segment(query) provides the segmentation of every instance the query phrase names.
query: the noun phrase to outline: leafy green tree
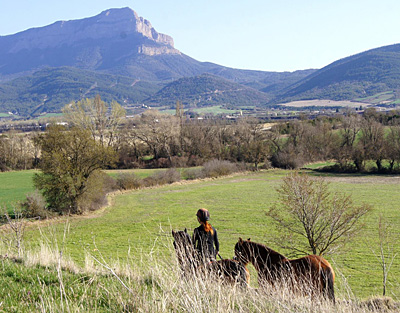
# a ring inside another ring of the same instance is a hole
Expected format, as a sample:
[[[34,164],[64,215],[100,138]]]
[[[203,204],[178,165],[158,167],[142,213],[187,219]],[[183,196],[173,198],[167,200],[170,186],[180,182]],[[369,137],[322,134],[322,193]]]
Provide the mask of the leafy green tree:
[[[35,144],[41,148],[41,161],[40,163],[41,173],[34,175],[34,186],[41,191],[46,199],[50,210],[61,213],[69,213],[74,214],[82,212],[83,204],[82,202],[89,193],[94,193],[90,186],[99,186],[93,181],[103,179],[99,172],[103,166],[111,164],[115,161],[115,152],[110,148],[102,145],[92,137],[90,131],[80,128],[75,127],[69,130],[61,126],[53,126],[44,134],[40,135],[35,138]]]

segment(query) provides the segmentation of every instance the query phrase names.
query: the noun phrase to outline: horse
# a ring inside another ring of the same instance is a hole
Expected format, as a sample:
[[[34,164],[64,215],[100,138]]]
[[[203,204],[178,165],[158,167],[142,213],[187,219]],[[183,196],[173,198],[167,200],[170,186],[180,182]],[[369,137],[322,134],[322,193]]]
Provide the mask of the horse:
[[[333,303],[335,302],[334,285],[335,274],[329,262],[321,256],[314,255],[310,255],[296,259],[289,259],[281,254],[261,244],[253,242],[249,239],[245,241],[241,237],[235,246],[235,258],[246,266],[248,263],[252,263],[258,273],[258,282],[261,287],[265,287],[271,285],[286,283],[292,291],[299,292],[305,295],[309,293],[313,296],[321,295],[326,299],[330,299]]]
[[[190,274],[198,275],[209,274],[216,275],[222,282],[231,284],[232,285],[238,284],[242,287],[248,287],[249,283],[249,273],[247,269],[243,264],[236,260],[230,259],[224,259],[207,263],[198,257],[190,236],[185,227],[185,231],[176,231],[172,230],[172,235],[174,239],[173,243],[180,268],[185,275]]]

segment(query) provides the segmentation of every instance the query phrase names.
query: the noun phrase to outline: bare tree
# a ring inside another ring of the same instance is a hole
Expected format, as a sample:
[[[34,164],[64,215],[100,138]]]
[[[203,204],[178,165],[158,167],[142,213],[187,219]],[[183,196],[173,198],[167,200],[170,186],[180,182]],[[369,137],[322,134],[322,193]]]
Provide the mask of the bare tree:
[[[114,101],[112,101],[110,105],[103,101],[98,94],[94,99],[85,99],[77,102],[73,102],[64,107],[63,111],[69,123],[76,127],[90,131],[94,139],[99,140],[102,146],[111,146],[115,141],[117,137],[117,131],[126,113],[120,104]]]
[[[377,253],[373,248],[372,250],[378,261],[382,270],[382,278],[383,296],[386,295],[388,275],[390,270],[397,255],[394,249],[394,245],[398,242],[398,238],[395,237],[391,231],[390,226],[385,220],[381,214],[378,221],[378,229],[379,249]]]
[[[300,253],[309,253],[321,255],[332,251],[345,243],[355,234],[359,227],[357,221],[370,210],[370,206],[366,205],[356,206],[349,195],[344,195],[328,191],[328,183],[321,178],[313,178],[305,174],[301,174],[294,172],[286,177],[278,190],[280,206],[275,206],[268,210],[266,214],[274,220],[281,228],[281,234],[288,234],[286,240],[288,243],[281,246]]]
[[[156,160],[162,157],[167,157],[170,161],[174,149],[179,146],[180,123],[179,118],[170,115],[162,114],[157,111],[147,111],[135,120],[135,126],[130,131],[130,135],[133,140],[138,140],[146,144]]]
[[[21,209],[17,206],[14,206],[13,211],[13,219],[9,214],[6,208],[2,208],[2,214],[5,221],[5,226],[1,230],[0,237],[6,246],[13,250],[17,253],[18,257],[21,257],[23,253],[23,242],[27,220],[23,218],[23,214]]]

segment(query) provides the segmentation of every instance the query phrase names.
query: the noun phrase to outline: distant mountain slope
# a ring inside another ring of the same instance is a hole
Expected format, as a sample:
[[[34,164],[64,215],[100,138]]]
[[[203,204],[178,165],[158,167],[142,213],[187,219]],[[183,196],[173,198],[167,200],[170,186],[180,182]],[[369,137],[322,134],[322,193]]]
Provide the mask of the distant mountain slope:
[[[153,56],[158,55],[182,55],[179,51],[175,49],[172,37],[159,33],[151,26],[150,22],[140,17],[132,10],[128,8],[107,10],[96,16],[79,20],[65,21],[60,21],[48,26],[38,28],[34,28],[12,35],[0,37],[0,74],[3,80],[10,76],[30,73],[44,67],[70,66],[82,69],[111,71],[121,66],[128,66],[127,71],[129,72],[129,60],[139,55]]]
[[[167,85],[156,93],[155,95],[146,100],[146,102],[155,105],[164,105],[175,106],[177,100],[183,103],[185,108],[194,107],[200,107],[214,105],[245,106],[264,105],[269,99],[267,95],[252,88],[242,85],[233,82],[210,74],[204,74],[199,76],[179,79]]]
[[[281,95],[274,100],[275,102],[284,101],[315,99],[350,100],[357,98],[371,96],[381,92],[398,89],[400,85],[400,44],[373,49],[353,56],[351,56],[337,61],[315,72],[309,76],[299,81],[282,92]]]
[[[44,112],[59,112],[62,107],[72,101],[77,101],[83,98],[94,98],[96,94],[100,94],[103,100],[109,101],[114,100],[122,104],[129,103],[141,102],[157,91],[161,87],[153,83],[145,82],[128,77],[105,74],[88,71],[67,67],[44,69],[28,76],[18,78],[14,80],[0,85],[0,107],[2,112],[13,111],[17,111],[21,115],[37,115]]]
[[[88,70],[133,77],[140,80],[157,81],[170,81],[184,77],[196,76],[206,72],[232,80],[236,82],[253,85],[260,89],[276,83],[284,77],[290,77],[291,73],[281,73],[233,69],[207,62],[200,62],[186,55],[175,49],[172,37],[157,32],[148,21],[129,8],[107,10],[93,17],[78,20],[64,21],[59,21],[44,27],[34,28],[12,35],[0,36],[0,81],[6,81],[18,77],[31,74],[43,68],[65,66]],[[304,77],[308,74],[300,71],[293,75],[297,80]]]

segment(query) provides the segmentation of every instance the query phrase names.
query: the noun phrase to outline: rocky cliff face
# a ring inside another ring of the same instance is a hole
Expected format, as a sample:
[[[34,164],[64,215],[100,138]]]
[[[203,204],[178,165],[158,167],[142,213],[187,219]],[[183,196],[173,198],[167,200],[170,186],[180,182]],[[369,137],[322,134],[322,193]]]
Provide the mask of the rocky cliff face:
[[[140,35],[156,43],[169,46],[170,49],[174,47],[174,43],[172,37],[157,32],[148,20],[138,16],[136,12],[129,8],[113,9],[105,11],[98,15],[87,19],[67,21],[58,21],[51,25],[39,28],[33,28],[23,32],[10,36],[0,37],[0,40],[6,37],[11,38],[8,53],[17,53],[22,50],[43,49],[58,47],[64,45],[69,46],[84,41],[91,41],[100,39],[105,40],[109,40],[124,39],[131,35],[135,36]]]
[[[29,73],[45,67],[71,66],[91,70],[105,70],[123,66],[123,64],[132,64],[132,58],[139,55],[153,56],[168,55],[178,55],[182,54],[174,47],[173,37],[157,32],[148,20],[138,16],[136,12],[129,8],[109,9],[96,16],[79,20],[59,21],[44,27],[34,28],[12,35],[0,37],[0,79],[9,76],[17,77],[19,73]]]

